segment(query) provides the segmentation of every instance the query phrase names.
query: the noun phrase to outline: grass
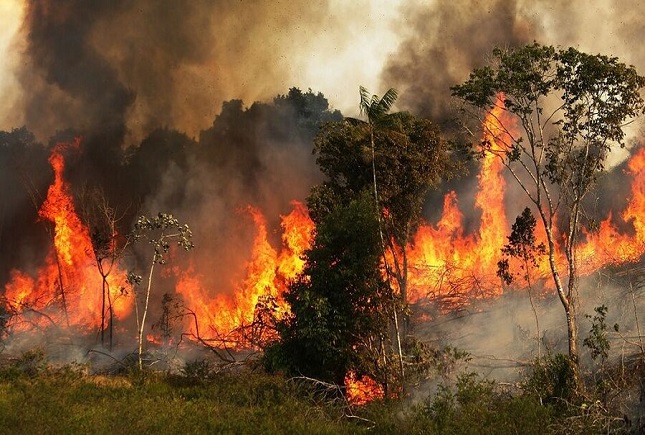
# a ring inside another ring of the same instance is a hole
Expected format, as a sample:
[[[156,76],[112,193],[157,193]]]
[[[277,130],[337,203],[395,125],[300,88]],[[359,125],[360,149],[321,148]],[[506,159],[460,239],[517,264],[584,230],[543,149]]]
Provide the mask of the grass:
[[[303,398],[282,377],[252,374],[236,375],[223,375],[204,382],[194,382],[184,378],[154,374],[141,381],[125,377],[88,376],[65,371],[50,371],[33,376],[4,377],[0,382],[0,434],[42,434],[77,433],[90,434],[131,433],[191,434],[212,433],[223,434],[286,433],[337,434],[361,432],[361,428],[331,413],[332,409],[324,410]]]
[[[70,366],[54,369],[43,364],[41,354],[27,354],[18,362],[0,368],[0,434],[110,434],[115,433],[208,434],[459,434],[608,433],[607,426],[597,427],[580,419],[584,415],[558,412],[556,407],[542,404],[537,396],[526,393],[512,394],[473,374],[462,375],[454,386],[440,388],[436,394],[415,405],[399,400],[371,403],[364,407],[348,408],[344,401],[312,389],[312,385],[298,383],[281,376],[247,371],[235,373],[217,373],[199,365],[193,365],[180,376],[155,372],[133,373],[122,375],[87,375],[80,366]]]

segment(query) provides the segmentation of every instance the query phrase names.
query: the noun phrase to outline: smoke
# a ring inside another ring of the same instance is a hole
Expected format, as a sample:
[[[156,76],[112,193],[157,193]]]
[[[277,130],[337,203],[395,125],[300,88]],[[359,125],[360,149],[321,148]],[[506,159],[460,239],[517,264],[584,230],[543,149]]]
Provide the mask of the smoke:
[[[527,20],[520,15],[517,1],[499,1],[489,2],[465,1],[449,4],[444,2],[409,4],[404,8],[405,24],[405,36],[396,53],[390,57],[383,70],[383,81],[400,91],[400,104],[411,111],[438,121],[446,121],[450,116],[450,87],[465,79],[469,71],[485,62],[485,57],[495,46],[515,46],[530,40]]]
[[[450,346],[468,353],[470,359],[465,366],[468,370],[475,371],[489,378],[507,382],[522,377],[536,358],[568,352],[566,320],[564,310],[558,298],[550,290],[533,287],[529,294],[528,289],[510,291],[498,298],[473,304],[466,309],[438,316],[434,321],[421,323],[415,331],[423,340],[438,348]],[[590,349],[582,341],[590,336],[597,307],[607,306],[605,335],[609,342],[609,362],[628,361],[640,352],[641,339],[639,339],[642,317],[642,301],[644,294],[642,265],[635,265],[615,274],[600,274],[582,279],[580,283],[579,330],[579,353],[583,366],[590,371],[598,368],[600,360],[592,361]],[[434,388],[441,379],[435,379],[427,388]],[[614,324],[618,324],[618,332],[614,330]],[[420,397],[428,397],[422,391]]]
[[[397,38],[387,24],[397,12],[390,2],[359,1],[350,3],[334,0],[283,2],[234,2],[213,0],[177,1],[113,2],[73,0],[65,3],[40,0],[23,0],[21,17],[17,0],[13,4],[11,25],[0,37],[0,48],[6,47],[8,57],[13,61],[4,66],[0,73],[18,84],[11,107],[1,107],[2,129],[24,124],[43,141],[60,129],[72,127],[83,132],[112,131],[112,141],[135,145],[157,127],[175,128],[195,137],[211,123],[222,103],[236,97],[248,102],[268,99],[294,85],[303,89],[314,87],[331,96],[334,105],[340,109],[357,108],[359,84],[376,87],[380,66],[395,47]],[[15,35],[16,22],[23,19],[21,30]],[[13,46],[1,44],[13,37]]]
[[[564,47],[572,46],[584,52],[605,54],[618,57],[622,62],[633,65],[642,73],[645,69],[645,48],[640,44],[645,8],[642,4],[632,4],[628,7],[615,1],[598,1],[591,5],[573,2],[566,3],[552,0],[529,1],[525,0],[479,2],[472,0],[455,3],[407,1],[402,8],[399,30],[400,45],[383,66],[382,81],[386,86],[400,90],[399,106],[416,114],[429,117],[438,122],[448,124],[456,115],[449,88],[466,80],[473,68],[483,66],[494,47],[514,47],[534,42]],[[608,167],[613,167],[628,157],[629,150],[616,148],[610,157]],[[628,127],[628,142],[633,144],[642,133],[641,123]]]

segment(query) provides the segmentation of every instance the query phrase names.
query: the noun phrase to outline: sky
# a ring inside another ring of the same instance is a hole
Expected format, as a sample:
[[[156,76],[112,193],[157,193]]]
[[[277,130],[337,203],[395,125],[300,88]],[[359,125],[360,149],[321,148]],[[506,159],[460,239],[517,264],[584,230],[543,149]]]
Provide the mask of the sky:
[[[575,47],[583,51],[613,55],[645,71],[645,49],[641,41],[645,19],[645,6],[639,2],[600,0],[585,2],[564,2],[553,0],[462,0],[451,2],[412,0],[219,1],[211,0],[176,1],[72,0],[63,3],[46,0],[1,0],[0,50],[0,128],[5,130],[25,125],[42,139],[65,127],[85,128],[107,121],[102,113],[113,112],[112,121],[127,124],[126,145],[137,144],[149,131],[160,126],[176,128],[194,137],[210,126],[225,100],[242,99],[247,106],[256,101],[267,101],[293,87],[323,92],[333,107],[350,116],[358,116],[359,85],[378,95],[393,87],[401,93],[396,108],[441,121],[450,105],[449,87],[464,80],[472,69],[483,64],[494,46],[508,47],[533,42]]]

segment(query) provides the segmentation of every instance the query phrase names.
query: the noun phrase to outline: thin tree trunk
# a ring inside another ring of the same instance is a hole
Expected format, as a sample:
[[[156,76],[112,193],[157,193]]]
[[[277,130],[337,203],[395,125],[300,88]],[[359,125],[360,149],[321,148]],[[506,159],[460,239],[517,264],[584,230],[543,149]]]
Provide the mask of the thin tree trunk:
[[[541,217],[543,221],[548,243],[548,253],[549,263],[556,290],[565,312],[566,317],[568,340],[568,348],[569,356],[574,372],[574,378],[575,388],[579,389],[579,360],[577,344],[578,334],[575,301],[571,296],[573,296],[571,290],[575,283],[569,275],[568,295],[565,291],[556,265],[555,256],[556,249],[551,228],[542,209],[538,208]],[[571,264],[569,259],[569,270],[571,273]]]
[[[375,147],[373,126],[370,125],[370,134],[372,158],[373,186],[374,199],[380,239],[382,250],[383,259],[385,266],[388,285],[391,290],[390,277],[390,273],[387,261],[385,240],[383,234],[380,207],[378,199],[377,181],[376,177],[375,158]],[[398,316],[396,304],[393,307],[395,332],[396,337],[399,363],[399,368],[401,379],[401,386],[403,387],[405,378],[403,360],[402,354],[401,337],[398,320]]]
[[[399,327],[397,310],[395,305],[394,310],[394,318],[395,330],[397,341],[397,345],[399,364],[399,370],[401,378],[401,384],[403,388],[405,376],[403,361],[401,341]]]
[[[66,296],[66,294],[63,281],[63,277],[62,268],[59,257],[57,251],[55,256],[56,262],[58,274],[59,290],[60,290],[61,300],[63,310],[65,317],[66,322],[66,326],[70,327]]]
[[[107,284],[106,277],[102,272],[101,267],[98,268],[102,277],[102,289],[101,312],[101,345],[104,346],[105,344],[106,316],[106,288]]]
[[[151,290],[151,285],[153,272],[155,263],[154,258],[150,268],[147,288],[145,301],[144,306],[144,310],[142,314],[141,322],[139,326],[139,341],[138,356],[139,370],[142,371],[142,364],[143,342],[143,335],[145,326],[145,322],[147,314],[149,303],[149,298]]]
[[[541,358],[541,346],[540,331],[539,318],[535,304],[533,298],[532,291],[532,284],[531,279],[529,273],[529,268],[528,263],[525,259],[525,268],[527,274],[528,292],[530,304],[535,317],[536,329],[537,353],[537,358],[539,362]]]

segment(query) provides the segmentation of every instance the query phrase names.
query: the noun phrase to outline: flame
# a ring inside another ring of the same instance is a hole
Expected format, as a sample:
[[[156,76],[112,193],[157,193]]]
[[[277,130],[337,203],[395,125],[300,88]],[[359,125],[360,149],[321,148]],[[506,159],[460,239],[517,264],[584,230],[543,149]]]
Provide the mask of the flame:
[[[370,377],[366,375],[357,378],[355,371],[349,371],[346,375],[344,380],[346,397],[350,404],[361,406],[373,401],[383,399],[385,395],[383,387]]]
[[[617,265],[637,261],[645,252],[645,205],[645,148],[641,148],[628,160],[628,171],[632,176],[631,197],[626,209],[616,221],[626,224],[630,224],[633,229],[633,234],[626,234],[619,231],[616,225],[612,223],[612,213],[600,223],[598,230],[594,232],[585,231],[586,241],[579,249],[579,256],[582,272],[588,274],[606,265]]]
[[[429,297],[443,300],[450,305],[456,304],[464,297],[492,296],[501,293],[501,287],[495,275],[500,249],[506,241],[508,226],[504,205],[504,196],[506,184],[502,174],[503,164],[496,155],[503,149],[503,144],[509,142],[508,128],[514,125],[500,104],[488,113],[484,122],[484,142],[488,148],[483,158],[478,179],[478,191],[475,197],[475,205],[481,212],[479,229],[475,234],[465,235],[463,231],[463,216],[458,207],[458,198],[454,191],[445,195],[442,216],[436,225],[426,224],[420,226],[407,253],[410,266],[408,282],[409,302],[417,302]]]
[[[91,239],[88,228],[77,215],[70,189],[63,176],[65,164],[63,152],[67,150],[77,150],[80,146],[80,139],[70,144],[61,143],[55,146],[49,159],[49,163],[54,171],[54,181],[48,190],[46,199],[38,211],[39,218],[52,223],[53,246],[47,255],[44,263],[34,277],[16,269],[11,272],[11,278],[5,289],[5,296],[10,309],[16,312],[34,312],[42,315],[41,319],[32,322],[43,327],[51,323],[61,326],[66,325],[87,328],[100,327],[103,285],[101,277],[96,268]],[[123,317],[128,315],[131,309],[131,300],[121,296],[122,280],[123,273],[115,271],[108,278],[115,317]],[[53,309],[57,305],[61,309]]]
[[[194,312],[193,321],[189,326],[191,332],[199,337],[206,336],[205,331],[212,331],[228,345],[238,347],[246,345],[247,341],[241,334],[239,327],[251,325],[255,320],[257,303],[268,298],[276,303],[275,314],[278,318],[287,311],[287,306],[281,297],[287,282],[301,272],[304,265],[303,252],[310,247],[314,226],[303,203],[292,201],[293,210],[289,214],[281,216],[282,238],[283,245],[279,253],[269,244],[266,220],[260,211],[250,206],[245,210],[252,218],[256,231],[251,257],[245,267],[246,277],[236,288],[233,294],[218,293],[215,297],[210,296],[211,292],[202,285],[203,279],[191,269],[182,274],[177,285],[177,291],[188,302],[190,310]]]
[[[436,225],[425,224],[420,227],[408,252],[410,268],[409,287],[410,302],[432,299],[441,301],[446,307],[453,308],[477,298],[499,295],[503,290],[500,281],[495,275],[501,247],[506,243],[510,228],[507,220],[504,199],[506,184],[502,174],[503,165],[496,155],[517,128],[513,120],[506,115],[502,105],[498,104],[485,118],[483,143],[488,144],[482,160],[475,203],[481,214],[478,231],[471,235],[463,235],[463,216],[458,207],[458,198],[454,192],[449,192],[445,197],[442,217]],[[628,206],[617,221],[623,221],[621,227],[633,226],[633,234],[621,232],[612,221],[612,214],[603,220],[595,231],[583,229],[583,241],[577,248],[578,272],[585,276],[604,266],[638,261],[645,252],[645,164],[645,149],[641,149],[628,161],[628,171],[632,176],[631,198]],[[532,272],[532,280],[542,279],[547,288],[554,285],[550,279],[550,268],[545,257],[538,260],[537,270]],[[555,262],[564,266],[565,258],[561,248],[556,245]],[[536,229],[538,242],[546,242],[545,228],[539,224]]]

